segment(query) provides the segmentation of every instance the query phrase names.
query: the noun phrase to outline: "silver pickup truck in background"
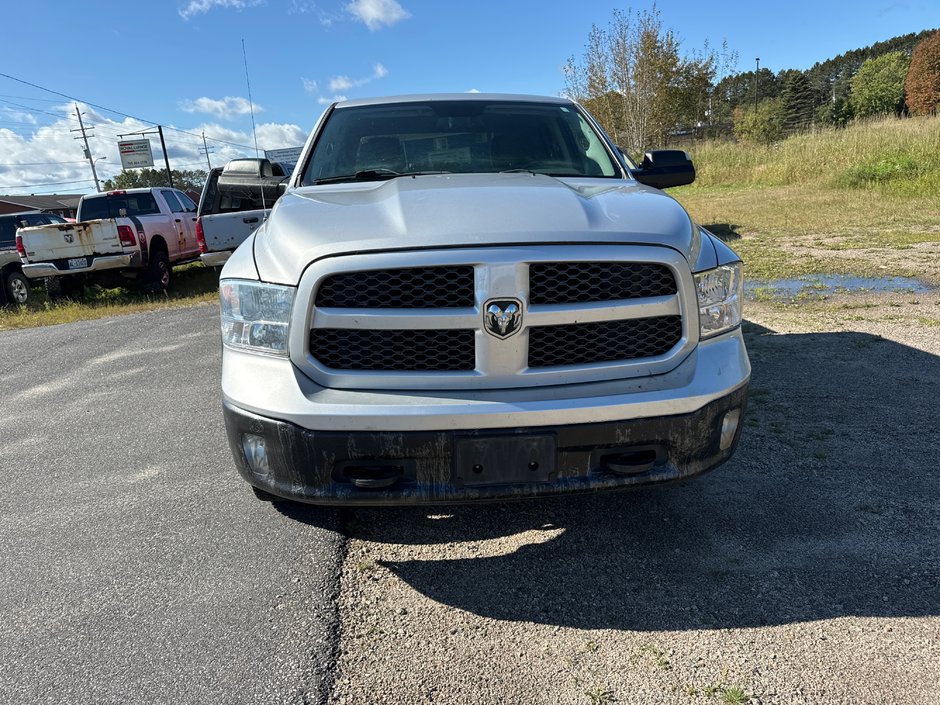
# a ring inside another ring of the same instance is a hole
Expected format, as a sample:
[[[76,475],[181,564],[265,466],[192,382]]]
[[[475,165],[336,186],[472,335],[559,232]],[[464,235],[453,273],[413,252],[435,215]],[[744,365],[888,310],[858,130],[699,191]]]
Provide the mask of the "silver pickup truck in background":
[[[583,107],[565,98],[456,94],[345,101],[329,106],[313,132],[286,189],[265,224],[231,256],[220,276],[223,414],[236,467],[261,500],[284,498],[329,505],[432,504],[598,490],[677,480],[714,468],[731,457],[741,431],[751,369],[742,334],[742,261],[729,247],[697,224],[662,188],[690,183],[696,174],[688,154],[675,150],[650,151],[639,166],[622,153]]]
[[[195,230],[196,206],[186,194],[176,189],[161,187],[120,190],[83,196],[79,203],[76,222],[19,229],[16,236],[23,272],[27,277],[51,279],[64,294],[73,291],[88,282],[112,288],[136,279],[155,291],[167,289],[170,285],[172,265],[196,259],[199,253]]]
[[[234,250],[266,220],[274,203],[280,195],[282,185],[289,175],[289,170],[282,165],[265,159],[234,159],[224,167],[211,169],[201,195],[197,214],[196,235],[200,250],[200,259],[206,266],[222,266]]]

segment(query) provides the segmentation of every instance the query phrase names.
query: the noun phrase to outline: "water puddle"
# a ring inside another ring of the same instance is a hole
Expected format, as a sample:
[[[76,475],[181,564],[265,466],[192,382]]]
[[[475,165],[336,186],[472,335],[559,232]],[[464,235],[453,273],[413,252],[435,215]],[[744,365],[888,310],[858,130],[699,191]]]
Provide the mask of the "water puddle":
[[[764,300],[791,301],[799,299],[819,300],[838,293],[874,293],[886,292],[915,293],[928,291],[929,287],[914,278],[904,277],[860,277],[848,275],[807,275],[790,279],[760,280],[745,280],[745,298],[752,300]]]

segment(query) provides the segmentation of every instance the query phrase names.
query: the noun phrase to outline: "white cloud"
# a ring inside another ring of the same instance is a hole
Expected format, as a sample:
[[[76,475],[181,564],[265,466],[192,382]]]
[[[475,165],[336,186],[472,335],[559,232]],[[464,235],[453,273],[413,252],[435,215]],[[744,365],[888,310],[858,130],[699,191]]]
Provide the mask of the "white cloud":
[[[479,89],[473,88],[466,91],[464,92],[473,94],[476,93],[480,93]]]
[[[317,81],[305,78],[301,78],[305,92],[312,94],[317,94],[319,91],[319,86]]]
[[[235,117],[250,114],[253,108],[255,113],[262,112],[263,108],[257,104],[253,104],[243,97],[227,96],[221,99],[214,99],[206,97],[201,97],[194,100],[181,100],[178,104],[179,108],[185,112],[192,113],[203,113],[215,116],[220,119],[231,119]]]
[[[38,124],[38,120],[33,114],[13,108],[2,107],[0,110],[0,120],[4,121],[8,121],[16,123],[32,124],[33,125]]]
[[[332,27],[335,23],[343,19],[344,16],[335,12],[329,12],[324,10],[311,0],[291,0],[288,10],[288,14],[315,14],[321,26],[328,28]]]
[[[264,0],[190,0],[186,6],[178,11],[180,15],[185,21],[196,15],[205,13],[216,7],[224,8],[228,8],[240,10],[249,7],[259,5]]]
[[[82,155],[82,147],[69,130],[79,127],[75,116],[64,115],[48,124],[37,127],[26,125],[19,130],[0,129],[0,152],[2,163],[21,166],[0,166],[0,195],[39,193],[82,193],[94,190],[90,167]],[[173,126],[163,125],[171,169],[206,169],[206,158],[202,152],[202,131],[207,135],[212,166],[221,166],[232,158],[254,156],[254,139],[250,131],[242,131],[215,122],[178,126],[188,134],[178,131]],[[95,128],[89,131],[89,145],[93,157],[106,157],[95,162],[101,182],[121,172],[121,164],[117,144],[120,135],[153,130],[154,126],[128,118],[120,121],[110,120],[84,105],[85,126]],[[261,150],[301,146],[306,142],[307,131],[296,124],[262,123],[257,126],[258,145]],[[157,168],[162,168],[163,159],[157,134],[145,136],[150,140]],[[72,109],[72,104],[49,109],[64,113]]]
[[[354,0],[345,6],[346,11],[362,22],[372,31],[376,31],[384,25],[389,27],[411,16],[396,0]]]
[[[347,76],[336,76],[338,77],[331,78],[329,82],[329,90],[333,92],[345,91],[357,84],[356,84]]]
[[[340,92],[347,91],[351,88],[360,87],[376,80],[386,77],[389,73],[388,69],[380,63],[373,64],[373,73],[369,76],[357,79],[352,79],[346,75],[332,77],[329,81],[329,91],[336,93]]]
[[[335,95],[331,97],[322,97],[322,96],[318,98],[318,104],[323,105],[327,105],[331,104],[335,102],[341,102],[347,100],[347,97],[344,95]]]

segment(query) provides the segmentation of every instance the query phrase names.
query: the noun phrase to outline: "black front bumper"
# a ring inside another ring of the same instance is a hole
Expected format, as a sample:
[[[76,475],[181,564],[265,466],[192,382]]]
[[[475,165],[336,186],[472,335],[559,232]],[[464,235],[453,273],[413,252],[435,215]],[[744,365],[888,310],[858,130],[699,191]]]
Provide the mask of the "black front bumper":
[[[673,481],[699,474],[720,465],[733,454],[742,426],[748,389],[746,385],[690,414],[580,425],[470,431],[400,432],[337,432],[315,431],[241,410],[227,403],[223,405],[228,437],[238,471],[250,484],[277,496],[316,504],[362,505],[427,504],[530,497]],[[242,446],[245,433],[264,438],[269,468],[265,474],[252,471]],[[727,411],[742,410],[733,441],[725,450],[720,448],[722,422]]]

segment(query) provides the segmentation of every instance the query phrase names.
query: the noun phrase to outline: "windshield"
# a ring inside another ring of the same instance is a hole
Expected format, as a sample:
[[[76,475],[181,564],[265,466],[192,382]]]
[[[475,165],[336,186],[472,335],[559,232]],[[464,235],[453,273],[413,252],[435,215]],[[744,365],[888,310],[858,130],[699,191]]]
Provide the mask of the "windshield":
[[[329,117],[304,172],[301,185],[391,177],[398,175],[433,173],[492,173],[510,171],[529,171],[557,176],[621,177],[620,172],[600,136],[573,105],[516,101],[465,100],[461,101],[427,101],[336,108]]]

